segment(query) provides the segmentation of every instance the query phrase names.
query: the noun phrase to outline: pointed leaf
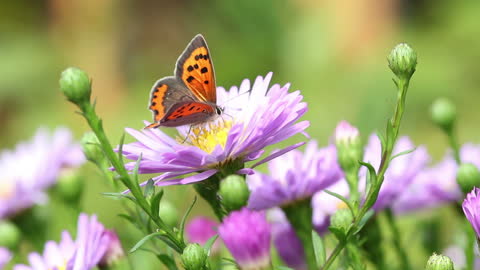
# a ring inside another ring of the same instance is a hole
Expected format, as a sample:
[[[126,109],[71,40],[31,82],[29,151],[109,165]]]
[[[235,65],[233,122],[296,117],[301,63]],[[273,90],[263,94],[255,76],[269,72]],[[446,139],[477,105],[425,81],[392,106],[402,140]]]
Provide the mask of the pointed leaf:
[[[151,177],[147,182],[147,183],[144,189],[144,197],[148,198],[154,195],[155,191],[154,181]]]
[[[151,210],[152,214],[156,216],[154,217],[158,217],[159,216],[159,212],[160,202],[163,196],[164,192],[165,191],[161,190],[153,197],[152,198],[150,202],[151,208]]]
[[[168,270],[178,270],[177,266],[174,259],[173,258],[166,254],[161,254],[157,255],[157,258],[166,266]]]
[[[120,164],[123,168],[124,167],[123,152],[123,147],[125,139],[125,133],[122,133],[122,136],[121,136],[118,148],[119,149],[118,152],[118,158],[120,162]]]
[[[375,168],[370,163],[361,161],[360,164],[368,169],[367,182],[367,191],[366,193],[367,195],[370,188],[370,187],[376,185],[377,181],[377,177]]]
[[[163,236],[164,234],[164,232],[154,232],[144,237],[139,241],[137,242],[133,248],[131,248],[129,252],[132,253],[134,252],[141,247],[149,240],[155,237]]]
[[[334,234],[338,241],[343,242],[347,241],[346,240],[346,232],[344,228],[330,226],[329,228],[328,228],[331,233]]]
[[[368,221],[368,220],[374,216],[375,212],[373,209],[371,209],[366,212],[366,213],[362,218],[359,223],[357,230],[356,230],[355,234],[359,232],[365,225]]]
[[[123,213],[121,214],[116,215],[126,220],[130,223],[135,226],[138,226],[136,220],[132,217],[130,215],[124,214]]]
[[[318,234],[317,232],[313,230],[312,233],[312,240],[314,248],[315,258],[316,256],[316,261],[317,265],[324,265],[324,264],[326,260],[326,252],[324,244],[322,239]]]
[[[139,186],[138,172],[140,164],[140,163],[142,160],[142,153],[140,153],[139,158],[138,158],[134,167],[133,174],[134,185]]]
[[[207,252],[208,255],[210,255],[210,252],[213,245],[218,238],[220,236],[217,234],[208,239],[206,243],[204,244],[204,248]]]
[[[134,197],[127,194],[120,193],[116,193],[106,192],[101,194],[108,197],[110,197],[118,199],[128,199],[135,203],[136,201],[136,199]]]
[[[172,240],[165,236],[159,236],[160,239],[167,245],[174,250],[180,254],[182,254],[183,250],[179,247],[173,242],[172,241]]]
[[[417,148],[417,147],[414,148],[409,150],[403,151],[391,157],[390,160],[391,161],[398,157],[409,154],[410,153],[414,152]]]
[[[339,199],[346,204],[351,212],[353,216],[355,212],[354,208],[348,200],[348,199],[343,196],[339,194],[328,190],[324,190],[326,193]]]
[[[185,224],[187,217],[191,211],[196,202],[197,198],[196,196],[195,196],[191,204],[187,210],[182,218],[180,225],[180,232],[179,230],[180,236],[182,241],[184,241],[184,234]]]

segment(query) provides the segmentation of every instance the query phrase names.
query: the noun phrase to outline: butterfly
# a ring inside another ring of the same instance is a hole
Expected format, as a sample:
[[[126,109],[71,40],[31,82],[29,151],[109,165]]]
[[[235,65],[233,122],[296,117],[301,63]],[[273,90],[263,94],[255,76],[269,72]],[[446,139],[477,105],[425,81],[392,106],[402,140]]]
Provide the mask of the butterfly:
[[[174,76],[165,77],[157,81],[152,88],[149,109],[153,112],[154,122],[144,128],[171,127],[175,127],[185,125],[194,125],[203,123],[211,120],[222,114],[223,109],[216,105],[216,85],[213,65],[206,41],[202,35],[198,34],[192,40],[177,60],[174,72]]]

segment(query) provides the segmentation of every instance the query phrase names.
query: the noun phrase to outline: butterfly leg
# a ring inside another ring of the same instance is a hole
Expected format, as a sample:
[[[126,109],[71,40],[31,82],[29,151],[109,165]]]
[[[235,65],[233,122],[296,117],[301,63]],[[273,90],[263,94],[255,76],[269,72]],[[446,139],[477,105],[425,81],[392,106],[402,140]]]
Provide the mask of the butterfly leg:
[[[183,141],[182,140],[182,144],[184,144],[188,138],[190,133],[191,133],[191,132],[193,125],[190,125],[189,129]]]

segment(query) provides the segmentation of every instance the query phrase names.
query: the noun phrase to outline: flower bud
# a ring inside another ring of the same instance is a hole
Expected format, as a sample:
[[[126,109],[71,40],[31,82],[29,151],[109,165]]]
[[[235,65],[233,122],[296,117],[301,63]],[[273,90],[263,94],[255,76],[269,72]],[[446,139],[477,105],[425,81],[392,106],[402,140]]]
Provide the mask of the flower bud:
[[[62,172],[56,185],[56,190],[63,200],[70,203],[74,203],[78,202],[81,197],[83,190],[83,183],[84,185],[83,178],[73,169],[64,169]]]
[[[121,259],[125,257],[125,254],[118,236],[115,231],[111,230],[105,230],[104,234],[108,237],[109,241],[107,249],[105,253],[101,259],[99,263],[99,265],[102,269],[110,267],[118,263]]]
[[[338,210],[337,210],[331,218],[330,221],[331,227],[341,228],[346,229],[350,226],[353,221],[353,216],[349,208],[343,208]]]
[[[98,139],[94,133],[92,132],[88,132],[83,135],[83,136],[81,140],[81,143],[83,151],[87,159],[95,163],[97,163],[103,160],[104,158],[104,154],[100,146]]]
[[[429,259],[425,268],[425,270],[454,270],[454,265],[452,261],[449,257],[442,255],[433,254]]]
[[[450,100],[446,98],[440,98],[435,100],[431,107],[431,115],[433,122],[441,128],[445,130],[451,130],[456,119],[456,108],[454,104]]]
[[[360,166],[359,161],[361,161],[363,156],[363,151],[358,129],[350,124],[346,121],[341,121],[337,126],[335,132],[335,141],[337,149],[337,158],[340,165],[345,172],[349,172],[357,174],[358,170]]]
[[[457,172],[457,182],[459,185],[461,189],[465,194],[471,191],[475,186],[480,187],[480,172],[478,168],[474,165],[470,163],[462,163],[458,169]]]
[[[170,202],[164,199],[162,199],[159,209],[159,215],[166,224],[172,227],[173,227],[177,226],[178,220],[178,212],[174,205]]]
[[[417,57],[416,53],[408,44],[404,43],[400,43],[393,49],[387,58],[390,68],[395,75],[400,79],[404,79],[409,80],[415,71],[417,63]]]
[[[235,175],[231,175],[223,179],[220,183],[219,194],[222,199],[222,204],[228,211],[232,211],[240,209],[247,204],[248,199],[250,194],[248,187],[245,180],[241,176]]]
[[[74,67],[70,67],[63,71],[59,82],[61,90],[70,102],[82,107],[90,102],[91,90],[91,82],[86,72],[80,69]]]
[[[0,222],[0,246],[2,246],[12,250],[16,249],[20,241],[21,237],[21,233],[19,229],[14,224],[9,221],[5,220],[1,221]]]
[[[207,258],[207,253],[205,249],[203,247],[196,243],[192,243],[187,245],[183,252],[181,256],[181,260],[185,269],[188,270],[195,270],[208,269],[206,268]]]

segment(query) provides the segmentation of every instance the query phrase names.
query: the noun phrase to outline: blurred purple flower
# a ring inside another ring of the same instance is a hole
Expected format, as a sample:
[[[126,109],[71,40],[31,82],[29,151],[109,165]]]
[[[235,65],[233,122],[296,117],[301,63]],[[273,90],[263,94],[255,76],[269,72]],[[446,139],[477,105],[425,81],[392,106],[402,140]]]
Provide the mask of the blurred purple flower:
[[[342,178],[343,174],[337,162],[336,147],[333,145],[318,149],[316,141],[312,141],[307,144],[305,153],[295,150],[280,157],[268,163],[270,175],[258,173],[248,176],[247,182],[251,193],[248,203],[249,208],[258,210],[270,208],[290,203],[296,200],[300,200],[311,197],[315,193],[326,188]]]
[[[43,203],[47,201],[46,189],[55,184],[63,169],[71,168],[80,166],[85,160],[80,145],[73,142],[71,132],[65,128],[59,128],[54,131],[53,135],[49,135],[47,131],[43,129],[39,129],[34,137],[31,141],[18,144],[14,150],[5,150],[0,153],[0,219],[13,215],[24,209],[28,208],[37,203]]]
[[[348,122],[344,120],[343,120],[336,126],[335,133],[335,140],[337,144],[342,143],[352,143],[353,141],[358,139],[360,135],[359,130]]]
[[[77,270],[87,270],[92,269],[97,266],[109,247],[111,239],[102,224],[98,222],[95,215],[90,217],[83,213],[79,216],[77,232],[77,238],[74,243],[71,236],[67,231],[62,232],[61,242],[57,244],[53,240],[46,243],[43,255],[34,252],[29,254],[28,259],[31,266],[23,265],[16,265],[13,270],[35,270],[54,269]]]
[[[177,128],[182,138],[177,141],[158,129],[146,129],[140,131],[129,128],[125,130],[139,141],[124,145],[123,150],[125,157],[131,160],[136,160],[142,155],[139,168],[140,174],[161,173],[153,178],[158,185],[188,184],[204,180],[218,172],[221,167],[230,163],[243,163],[259,159],[265,151],[265,147],[282,141],[298,133],[302,133],[309,125],[308,121],[296,122],[307,110],[307,105],[303,102],[299,90],[288,94],[289,84],[282,87],[276,84],[268,88],[273,74],[269,73],[265,78],[258,76],[251,88],[249,80],[244,80],[239,88],[233,86],[228,92],[222,87],[217,87],[217,99],[220,106],[226,105],[223,116],[215,121],[192,127],[184,126]],[[298,143],[271,154],[252,166],[253,167],[268,161],[303,144]],[[130,170],[134,168],[135,161],[125,165]],[[241,173],[250,173],[251,169],[243,169]],[[185,176],[192,173],[198,173],[191,176]],[[183,138],[188,137],[182,144]]]
[[[6,264],[11,260],[12,256],[12,255],[9,250],[3,247],[0,247],[0,269],[3,269]]]
[[[219,235],[234,258],[242,270],[253,270],[270,269],[270,254],[271,230],[270,225],[267,221],[264,212],[257,212],[244,208],[240,210],[230,213],[223,221],[219,228]]]
[[[302,270],[306,269],[305,257],[304,253],[303,246],[300,240],[297,236],[293,228],[290,224],[282,210],[278,208],[274,208],[269,210],[267,214],[271,227],[273,242],[277,251],[279,255],[283,261],[287,266],[296,270]]]
[[[385,174],[383,183],[376,202],[373,207],[377,211],[381,210],[388,207],[392,207],[393,203],[410,184],[413,180],[426,166],[429,162],[430,158],[426,149],[424,146],[418,146],[415,150],[415,146],[408,137],[404,136],[399,138],[397,141],[393,151],[393,156],[409,150],[414,150],[413,152],[396,157],[391,162]],[[371,135],[368,144],[365,149],[364,161],[371,163],[377,170],[380,166],[381,154],[381,144],[379,138],[375,135]],[[365,179],[366,175],[366,170],[364,167],[361,171],[362,178]]]
[[[203,246],[209,239],[217,234],[219,223],[209,218],[199,216],[201,217],[196,217],[191,220],[186,226],[185,230],[187,238],[191,243],[197,243]],[[220,251],[220,241],[217,239],[212,247],[211,253],[216,253]]]
[[[347,207],[344,202],[337,198],[325,192],[321,191],[315,194],[312,199],[313,219],[313,224],[316,231],[321,235],[325,234],[328,230],[330,223],[330,217],[339,209]],[[325,189],[334,192],[348,198],[349,192],[349,187],[345,179],[342,180]]]
[[[116,232],[112,230],[105,230],[104,234],[105,234],[108,239],[107,242],[108,242],[108,246],[106,251],[102,257],[99,263],[100,267],[108,267],[114,265],[114,263],[124,257],[125,257],[125,253],[123,249],[119,238]]]
[[[480,189],[476,187],[467,195],[467,196],[465,200],[463,201],[462,206],[465,215],[468,220],[474,229],[478,238],[480,238]]]

